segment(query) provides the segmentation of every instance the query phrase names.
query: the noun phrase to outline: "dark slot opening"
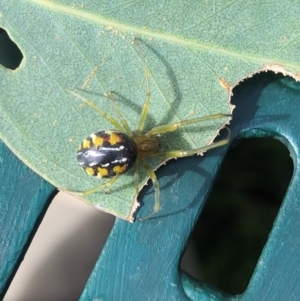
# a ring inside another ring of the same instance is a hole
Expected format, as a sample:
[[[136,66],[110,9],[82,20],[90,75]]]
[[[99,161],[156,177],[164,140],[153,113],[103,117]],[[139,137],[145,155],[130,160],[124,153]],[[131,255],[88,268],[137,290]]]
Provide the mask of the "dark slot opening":
[[[13,70],[17,68],[20,64],[23,58],[23,56],[20,50],[16,44],[12,41],[7,33],[4,29],[0,28],[0,64],[1,64],[5,67]]]
[[[246,288],[265,244],[291,179],[293,171],[293,162],[286,147],[276,139],[270,138],[253,138],[249,139],[240,139],[238,145],[230,149],[222,165],[219,176],[207,201],[190,240],[190,244],[196,251],[199,270],[195,270],[195,264],[191,264],[193,271],[186,271],[193,276],[222,290],[233,295],[242,293]]]

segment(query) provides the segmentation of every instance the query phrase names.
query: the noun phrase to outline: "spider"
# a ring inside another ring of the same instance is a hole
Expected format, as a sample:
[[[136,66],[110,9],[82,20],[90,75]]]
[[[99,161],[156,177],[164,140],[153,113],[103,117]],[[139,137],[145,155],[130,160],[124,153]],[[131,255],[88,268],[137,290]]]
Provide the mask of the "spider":
[[[106,95],[113,103],[115,112],[119,119],[119,122],[112,116],[108,114],[98,107],[91,101],[72,91],[68,91],[81,100],[107,120],[116,129],[110,130],[103,130],[97,131],[89,135],[79,146],[77,153],[77,160],[79,164],[88,175],[100,178],[111,178],[103,184],[82,193],[84,196],[98,191],[107,189],[110,186],[123,174],[134,168],[134,173],[135,183],[137,183],[138,173],[138,169],[141,165],[146,171],[153,184],[155,191],[155,201],[154,210],[151,216],[160,210],[160,189],[158,180],[154,171],[147,162],[147,158],[153,158],[168,159],[186,157],[201,153],[211,149],[226,145],[230,139],[230,132],[227,127],[229,133],[227,138],[217,142],[199,148],[186,150],[172,150],[164,151],[160,149],[160,145],[158,137],[166,133],[172,132],[184,126],[200,122],[232,116],[231,114],[218,113],[213,115],[185,120],[166,125],[157,126],[148,131],[144,132],[144,126],[147,119],[150,103],[151,95],[149,69],[143,56],[139,53],[144,65],[144,70],[147,90],[136,131],[132,131],[119,108],[112,92]]]

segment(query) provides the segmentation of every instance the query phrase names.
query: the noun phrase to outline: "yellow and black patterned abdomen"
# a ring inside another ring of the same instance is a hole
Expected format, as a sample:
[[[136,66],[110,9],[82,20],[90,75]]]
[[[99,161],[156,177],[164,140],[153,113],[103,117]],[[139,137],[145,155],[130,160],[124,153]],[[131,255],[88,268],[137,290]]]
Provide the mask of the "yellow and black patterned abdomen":
[[[77,159],[79,164],[89,175],[97,177],[110,177],[124,173],[131,169],[134,165],[137,159],[138,152],[137,147],[133,139],[126,134],[116,131],[104,131],[99,131],[92,134],[88,137],[80,144],[77,154]]]

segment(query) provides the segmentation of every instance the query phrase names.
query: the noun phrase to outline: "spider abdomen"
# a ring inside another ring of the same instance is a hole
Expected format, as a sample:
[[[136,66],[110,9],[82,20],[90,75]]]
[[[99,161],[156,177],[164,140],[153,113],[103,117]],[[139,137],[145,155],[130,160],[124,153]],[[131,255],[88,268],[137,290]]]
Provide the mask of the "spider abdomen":
[[[92,134],[81,143],[77,152],[77,159],[80,166],[90,175],[97,177],[112,177],[126,172],[132,168],[137,159],[138,152],[137,147],[134,141],[131,137],[124,133],[116,131],[108,131],[102,130]]]

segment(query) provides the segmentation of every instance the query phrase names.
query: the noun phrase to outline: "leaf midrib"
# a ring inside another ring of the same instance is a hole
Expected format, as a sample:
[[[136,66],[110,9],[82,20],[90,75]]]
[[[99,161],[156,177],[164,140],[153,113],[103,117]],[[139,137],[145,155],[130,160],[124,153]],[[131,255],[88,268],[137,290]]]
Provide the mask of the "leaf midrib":
[[[153,31],[146,28],[140,28],[136,27],[123,23],[105,18],[102,16],[98,15],[85,11],[82,9],[76,9],[76,7],[72,7],[43,0],[27,0],[40,6],[46,7],[54,11],[65,13],[75,16],[79,18],[105,26],[124,31],[134,33],[138,35],[146,36],[150,38],[154,38],[178,45],[180,45],[203,50],[210,52],[217,53],[222,55],[254,62],[266,64],[279,63],[283,64],[287,67],[295,68],[299,68],[300,64],[296,64],[288,61],[280,60],[269,57],[269,58],[251,54],[239,51],[239,52],[231,50],[225,49],[217,45],[207,44],[200,41],[193,40],[189,39],[184,39],[180,37],[174,35]]]

